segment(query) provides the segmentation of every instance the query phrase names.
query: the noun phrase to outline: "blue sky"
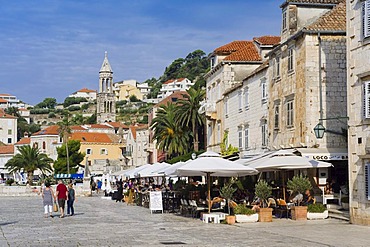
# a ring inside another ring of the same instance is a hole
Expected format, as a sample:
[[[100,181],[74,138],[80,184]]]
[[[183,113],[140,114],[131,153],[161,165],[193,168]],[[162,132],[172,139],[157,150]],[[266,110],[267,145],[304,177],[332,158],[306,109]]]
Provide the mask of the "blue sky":
[[[101,1],[95,0],[66,0],[62,1],[46,0],[31,1],[25,0],[17,1],[2,1],[0,12],[0,52],[1,56],[0,83],[0,93],[9,93],[30,104],[35,104],[47,97],[54,97],[60,103],[70,94],[82,88],[97,89],[99,72],[106,50],[114,73],[114,82],[129,79],[135,79],[140,82],[152,77],[158,78],[169,64],[177,58],[184,57],[189,53],[197,49],[201,49],[208,54],[218,47],[234,40],[249,40],[256,36],[269,35],[279,35],[281,11],[279,7],[283,0],[234,0],[230,1],[212,0],[135,0],[128,1],[108,0]]]

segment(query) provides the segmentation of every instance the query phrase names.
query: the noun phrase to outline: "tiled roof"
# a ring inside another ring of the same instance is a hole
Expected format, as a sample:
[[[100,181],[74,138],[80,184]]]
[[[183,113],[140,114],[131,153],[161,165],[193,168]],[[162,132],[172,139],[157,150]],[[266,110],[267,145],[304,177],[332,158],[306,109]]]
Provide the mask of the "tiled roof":
[[[76,133],[72,133],[70,139],[75,140],[80,140],[81,142],[98,143],[113,143],[113,142],[107,133],[100,133],[78,132],[74,132]]]
[[[54,125],[50,126],[33,134],[32,136],[45,135],[59,135],[59,126],[57,125]]]
[[[171,102],[175,103],[177,99],[184,99],[183,94],[187,94],[187,92],[185,91],[177,91],[173,93],[172,94],[165,98],[154,106],[157,107],[158,107],[162,105],[166,105],[168,103],[166,102]]]
[[[246,47],[250,41],[234,41],[232,42],[217,48],[213,51],[216,53],[231,53],[242,49]]]
[[[343,2],[334,7],[334,8],[323,15],[317,20],[313,23],[306,27],[307,30],[316,31],[346,31],[346,6],[345,2]]]
[[[258,43],[262,45],[278,45],[280,43],[281,39],[281,37],[279,36],[263,36],[259,37],[254,37],[253,40]]]
[[[8,118],[15,119],[17,118],[13,116],[6,113],[5,112],[3,109],[0,109],[0,117],[3,118]]]
[[[8,101],[4,99],[0,98],[0,103],[8,103]]]
[[[26,145],[31,143],[31,139],[29,137],[25,137],[23,138],[19,141],[15,144],[17,145]]]
[[[73,131],[87,131],[87,129],[81,126],[77,125],[78,126],[72,126],[69,128]]]
[[[14,145],[7,145],[5,146],[0,146],[0,154],[14,154]]]
[[[176,80],[171,79],[167,81],[162,84],[169,84],[175,81]]]
[[[120,122],[106,122],[108,123],[104,123],[111,126],[114,128],[118,128],[122,127],[124,129],[128,129],[129,127],[129,126],[124,124]]]
[[[90,125],[84,125],[87,127],[91,129],[91,128],[100,129],[112,129],[112,127],[102,124],[92,124]]]
[[[12,95],[4,93],[2,94],[0,94],[0,96],[12,96]]]
[[[261,61],[262,59],[258,51],[256,46],[254,45],[252,41],[246,41],[246,43],[244,43],[244,47],[234,52],[223,59],[225,61]]]
[[[92,92],[96,92],[96,90],[86,89],[88,88],[83,88],[80,90],[76,92],[88,92],[86,93]]]

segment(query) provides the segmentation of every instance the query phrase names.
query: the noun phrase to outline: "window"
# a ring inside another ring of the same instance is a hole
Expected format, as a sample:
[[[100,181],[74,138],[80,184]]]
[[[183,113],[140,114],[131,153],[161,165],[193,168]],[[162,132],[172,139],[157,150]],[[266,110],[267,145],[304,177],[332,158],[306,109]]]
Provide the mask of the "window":
[[[293,100],[291,100],[287,102],[287,127],[293,127],[294,112],[293,103],[294,103]]]
[[[101,148],[100,154],[103,155],[107,155],[108,153],[108,151],[107,150],[103,148],[102,150]]]
[[[280,78],[280,56],[278,56],[275,58],[276,62],[275,60],[276,72],[276,77],[277,79]]]
[[[86,154],[88,155],[92,154],[92,149],[88,148],[86,150]]]
[[[244,101],[246,111],[248,108],[249,110],[249,92],[248,88],[245,88],[244,91]]]
[[[288,72],[290,72],[294,70],[294,51],[293,47],[290,47],[288,50]]]
[[[363,114],[365,118],[370,118],[370,81],[366,81],[363,86],[364,99],[363,106]]]
[[[217,124],[217,143],[221,143],[221,124],[219,121]]]
[[[12,143],[12,138],[8,138],[7,143],[10,144]]]
[[[365,164],[365,193],[367,200],[370,200],[370,180],[369,182],[370,178],[370,163],[366,163],[368,164]]]
[[[239,91],[238,94],[238,106],[239,112],[242,111],[242,91]]]
[[[228,115],[228,99],[226,96],[224,105],[225,111],[225,116],[227,119]]]
[[[274,110],[274,129],[277,129],[275,130],[279,129],[279,115],[280,109],[279,105],[275,105]]]
[[[287,13],[286,8],[284,11],[283,9],[282,18],[282,29],[284,32],[287,28]]]
[[[366,38],[370,36],[370,0],[367,0],[363,2],[362,7],[362,32],[363,38]]]
[[[244,146],[245,150],[247,150],[249,146],[249,130],[250,129],[246,128],[244,130],[244,140],[245,138],[244,142]]]
[[[12,129],[8,129],[8,135],[12,135]]]
[[[42,144],[42,147],[45,151],[46,147],[46,143],[45,140]]]
[[[268,123],[264,122],[261,127],[262,139],[262,146],[265,146],[263,147],[267,146],[268,139],[267,136],[268,138],[267,128],[267,124]]]
[[[263,103],[267,102],[268,91],[267,86],[267,82],[266,78],[262,78],[261,81],[261,85],[262,101]]]
[[[240,127],[238,127],[238,141],[239,145],[238,146],[240,150],[242,149],[243,145],[243,137],[242,128]]]

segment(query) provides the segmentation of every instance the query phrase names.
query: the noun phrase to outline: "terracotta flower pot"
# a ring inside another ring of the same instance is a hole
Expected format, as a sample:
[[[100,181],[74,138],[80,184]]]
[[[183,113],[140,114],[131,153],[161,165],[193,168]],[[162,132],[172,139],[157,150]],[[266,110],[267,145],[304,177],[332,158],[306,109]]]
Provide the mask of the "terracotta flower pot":
[[[236,217],[233,215],[228,215],[227,217],[226,215],[226,220],[227,224],[233,225],[234,223],[235,225]]]
[[[260,208],[258,212],[259,216],[259,222],[272,222],[272,208]]]
[[[307,220],[307,206],[296,206],[291,209],[291,211],[292,219],[295,220]]]

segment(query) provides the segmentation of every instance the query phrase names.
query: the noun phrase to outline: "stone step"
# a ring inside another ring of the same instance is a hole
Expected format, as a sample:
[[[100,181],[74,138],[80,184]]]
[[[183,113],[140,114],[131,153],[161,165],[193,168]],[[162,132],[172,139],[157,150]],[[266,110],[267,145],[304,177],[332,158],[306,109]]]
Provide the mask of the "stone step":
[[[329,217],[332,218],[338,219],[341,220],[349,221],[350,219],[349,215],[349,211],[345,210],[340,210],[332,208],[330,208],[328,209],[329,213]]]

